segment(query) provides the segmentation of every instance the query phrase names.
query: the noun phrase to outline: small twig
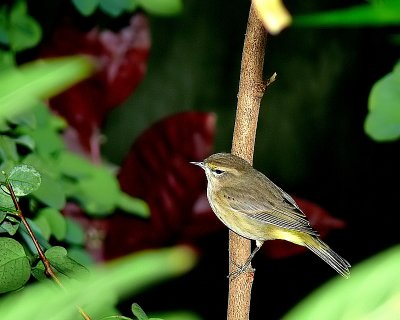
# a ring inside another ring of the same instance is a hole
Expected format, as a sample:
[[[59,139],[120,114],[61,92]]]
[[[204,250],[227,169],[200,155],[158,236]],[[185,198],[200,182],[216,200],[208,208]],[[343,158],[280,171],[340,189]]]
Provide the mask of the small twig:
[[[62,289],[64,287],[63,286],[60,281],[55,274],[51,266],[49,261],[46,257],[43,250],[40,245],[30,226],[22,212],[13,189],[10,183],[6,183],[6,187],[13,201],[14,205],[16,209],[16,213],[23,223],[29,234],[38,252],[40,259],[43,263],[45,267],[45,271],[46,275],[50,276]]]
[[[56,275],[51,265],[39,243],[28,222],[23,214],[18,202],[17,198],[12,187],[11,183],[7,182],[5,185],[13,201],[16,210],[16,214],[21,220],[28,232],[37,250],[39,257],[43,264],[45,268],[45,274],[49,277],[51,277],[56,284],[63,290],[65,290],[64,286]],[[81,307],[77,306],[78,310],[82,317],[86,320],[92,320],[85,312]]]
[[[275,82],[277,75],[277,74],[275,71],[272,76],[265,82],[265,86],[267,87],[273,83],[274,82]]]
[[[82,317],[86,320],[91,320],[91,318],[86,313],[80,306],[77,306],[78,310]]]

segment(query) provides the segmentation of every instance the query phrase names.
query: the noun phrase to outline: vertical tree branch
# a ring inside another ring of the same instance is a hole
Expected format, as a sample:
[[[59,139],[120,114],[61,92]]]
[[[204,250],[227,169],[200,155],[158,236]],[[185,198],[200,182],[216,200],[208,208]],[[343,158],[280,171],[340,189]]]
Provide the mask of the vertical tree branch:
[[[237,109],[231,153],[238,155],[252,164],[257,124],[260,105],[266,86],[263,80],[263,69],[266,39],[266,33],[262,23],[258,18],[253,5],[251,5],[243,48],[240,77]],[[253,273],[246,272],[230,281],[229,286],[228,309],[227,320],[244,320],[249,318],[251,291],[253,280]],[[236,271],[238,265],[243,265],[250,254],[252,242],[230,231],[229,238],[230,272]]]

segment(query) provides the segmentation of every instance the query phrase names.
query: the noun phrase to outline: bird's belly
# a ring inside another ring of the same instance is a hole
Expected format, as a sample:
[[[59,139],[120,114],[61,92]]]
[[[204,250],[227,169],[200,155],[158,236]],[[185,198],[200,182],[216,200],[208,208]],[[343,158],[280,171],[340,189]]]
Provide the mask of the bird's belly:
[[[220,220],[230,229],[236,233],[244,237],[252,240],[256,240],[263,241],[275,239],[280,239],[279,234],[279,229],[283,230],[282,228],[275,226],[271,224],[263,223],[254,219],[249,218],[242,214],[235,211],[229,210],[223,210],[217,205],[213,201],[209,201],[213,211]]]

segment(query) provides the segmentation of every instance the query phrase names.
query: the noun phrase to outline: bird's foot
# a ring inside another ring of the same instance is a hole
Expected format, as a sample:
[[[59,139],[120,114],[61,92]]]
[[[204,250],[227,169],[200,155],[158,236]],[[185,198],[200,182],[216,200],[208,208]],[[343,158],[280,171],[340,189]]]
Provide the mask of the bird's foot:
[[[251,274],[253,277],[255,270],[255,269],[250,266],[252,265],[248,264],[245,264],[241,266],[238,265],[234,262],[232,263],[236,266],[237,270],[232,272],[227,276],[231,281],[235,279],[243,273],[246,273],[244,272]]]

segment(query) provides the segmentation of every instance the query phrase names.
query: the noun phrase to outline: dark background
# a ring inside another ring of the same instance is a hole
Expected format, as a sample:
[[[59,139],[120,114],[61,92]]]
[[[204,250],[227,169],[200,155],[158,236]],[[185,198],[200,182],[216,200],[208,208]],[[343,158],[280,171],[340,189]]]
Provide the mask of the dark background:
[[[399,142],[377,143],[365,135],[363,127],[367,111],[368,94],[373,84],[392,69],[399,57],[399,48],[390,42],[389,36],[398,30],[391,28],[306,28],[290,27],[277,36],[268,36],[266,49],[265,72],[266,78],[276,71],[278,75],[277,81],[269,88],[263,100],[260,116],[254,158],[254,166],[265,173],[286,191],[319,204],[333,215],[347,222],[347,228],[330,233],[326,241],[353,265],[393,245],[398,243],[399,157]],[[106,157],[116,163],[120,163],[135,138],[148,126],[167,115],[186,110],[210,111],[218,114],[215,151],[230,151],[239,76],[241,52],[250,2],[241,0],[222,0],[218,1],[185,1],[184,14],[175,18],[151,18],[152,46],[148,72],[143,82],[125,105],[113,111],[106,124],[105,133],[107,140],[103,150]],[[188,275],[156,287],[136,298],[144,310],[189,309],[196,311],[206,319],[221,319],[226,318],[228,257],[227,249],[228,231],[224,230],[201,241],[203,250],[198,266]],[[272,260],[261,254],[256,255],[252,265],[257,269],[252,294],[251,319],[278,319],[306,295],[336,274],[311,252],[286,259]],[[294,14],[345,7],[361,2],[333,1],[286,1],[287,8]]]

